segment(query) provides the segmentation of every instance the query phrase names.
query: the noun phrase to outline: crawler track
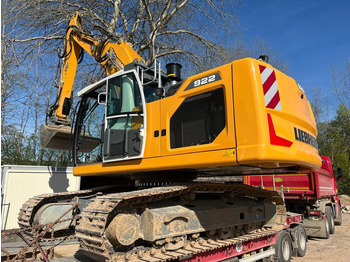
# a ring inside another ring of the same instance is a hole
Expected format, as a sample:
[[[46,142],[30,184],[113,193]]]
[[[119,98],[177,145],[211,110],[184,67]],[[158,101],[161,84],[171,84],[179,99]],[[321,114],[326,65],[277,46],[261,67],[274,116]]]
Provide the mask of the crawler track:
[[[165,261],[177,259],[198,253],[257,238],[274,234],[283,229],[286,213],[283,199],[277,192],[258,189],[243,185],[203,184],[195,185],[169,186],[140,190],[136,191],[112,194],[97,197],[83,210],[79,224],[76,228],[76,237],[81,241],[81,249],[91,255],[96,255],[112,261]],[[244,196],[252,198],[263,199],[267,198],[276,203],[277,209],[275,224],[271,229],[262,228],[248,234],[239,234],[238,236],[223,240],[207,237],[201,237],[195,240],[188,240],[184,246],[174,251],[169,251],[155,245],[151,247],[135,246],[131,249],[123,251],[119,250],[109,242],[105,235],[106,228],[114,217],[121,210],[126,207],[130,207],[140,205],[146,205],[153,202],[179,197],[183,195],[191,194],[191,192],[212,193],[229,193],[233,192],[235,195]]]
[[[33,220],[35,212],[41,208],[44,205],[48,203],[53,203],[62,201],[63,202],[71,201],[74,198],[89,196],[93,196],[99,192],[103,192],[111,188],[109,187],[102,187],[86,190],[67,192],[48,194],[44,194],[31,198],[24,203],[18,215],[18,223],[21,229],[25,232],[27,236],[33,238],[34,234],[33,229],[34,223],[33,225]],[[71,235],[66,235],[54,238],[55,240],[59,239],[73,236],[74,232],[71,232]],[[41,241],[45,241],[45,237],[39,240]],[[52,241],[52,239],[48,239],[48,241]]]

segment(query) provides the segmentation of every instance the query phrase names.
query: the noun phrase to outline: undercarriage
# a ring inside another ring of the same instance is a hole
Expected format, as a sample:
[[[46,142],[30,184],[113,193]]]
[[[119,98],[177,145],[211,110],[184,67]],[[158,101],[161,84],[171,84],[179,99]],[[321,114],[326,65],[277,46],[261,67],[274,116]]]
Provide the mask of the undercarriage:
[[[55,223],[54,232],[55,238],[75,237],[79,239],[81,252],[86,253],[98,260],[121,261],[167,261],[228,245],[271,235],[283,229],[286,213],[283,198],[276,192],[259,189],[239,184],[185,184],[181,185],[164,186],[120,192],[127,189],[103,188],[44,195],[30,199],[24,205],[19,215],[19,223],[22,229],[28,228],[41,223],[54,223],[61,215],[63,223]],[[48,240],[53,235],[49,234],[46,236]],[[41,240],[45,241],[45,236]]]

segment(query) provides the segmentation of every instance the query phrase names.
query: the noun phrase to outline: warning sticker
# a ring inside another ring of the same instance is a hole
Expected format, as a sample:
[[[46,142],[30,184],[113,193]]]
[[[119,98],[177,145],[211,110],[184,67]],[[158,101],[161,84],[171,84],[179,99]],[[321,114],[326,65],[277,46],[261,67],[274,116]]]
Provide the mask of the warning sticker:
[[[235,157],[236,153],[236,150],[235,149],[232,149],[228,150],[224,150],[223,152],[223,156],[224,158],[228,158]]]

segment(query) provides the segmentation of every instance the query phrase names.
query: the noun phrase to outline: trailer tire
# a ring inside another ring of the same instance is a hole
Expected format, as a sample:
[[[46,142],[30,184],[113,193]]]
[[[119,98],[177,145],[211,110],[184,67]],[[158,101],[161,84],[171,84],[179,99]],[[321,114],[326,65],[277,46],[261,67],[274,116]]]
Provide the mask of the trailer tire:
[[[327,212],[326,212],[323,222],[323,226],[322,226],[324,229],[323,236],[320,236],[325,239],[329,239],[330,235],[330,226],[328,220]]]
[[[334,234],[335,232],[335,225],[333,213],[332,208],[330,206],[326,206],[326,212],[327,218],[329,225],[329,232],[330,234]]]
[[[284,230],[283,230],[279,233],[275,248],[276,253],[276,257],[277,261],[284,262],[290,262],[292,257],[292,241],[290,236],[289,233]]]
[[[305,228],[301,225],[298,225],[295,230],[296,231],[296,235],[297,245],[298,246],[296,250],[298,258],[299,257],[304,257],[306,253],[307,245],[307,239],[308,239]]]

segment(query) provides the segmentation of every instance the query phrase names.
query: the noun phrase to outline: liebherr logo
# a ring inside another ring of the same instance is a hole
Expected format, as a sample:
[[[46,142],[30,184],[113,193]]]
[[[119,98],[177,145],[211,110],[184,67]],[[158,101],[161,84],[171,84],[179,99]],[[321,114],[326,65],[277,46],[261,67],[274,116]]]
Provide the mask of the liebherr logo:
[[[315,137],[314,137],[310,134],[295,127],[294,128],[295,139],[299,141],[310,145],[318,149],[318,147],[317,142]]]

